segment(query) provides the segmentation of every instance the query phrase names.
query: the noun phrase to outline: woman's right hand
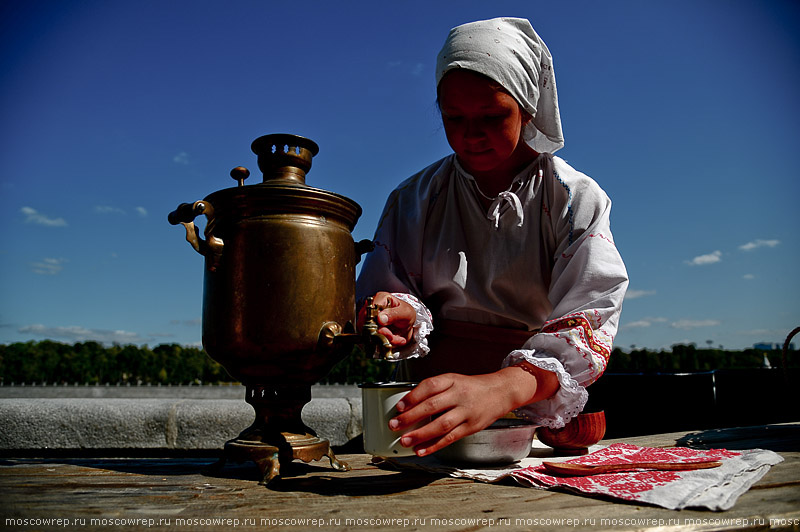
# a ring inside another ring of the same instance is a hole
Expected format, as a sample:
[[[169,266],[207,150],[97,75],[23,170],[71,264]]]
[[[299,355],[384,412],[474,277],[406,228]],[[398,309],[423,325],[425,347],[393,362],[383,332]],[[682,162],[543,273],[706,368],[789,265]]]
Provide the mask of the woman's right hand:
[[[413,327],[416,321],[416,311],[411,305],[393,296],[387,292],[377,292],[373,299],[373,304],[381,309],[378,315],[378,332],[387,338],[393,347],[401,347],[411,343],[413,336]],[[359,330],[366,321],[366,302],[359,311],[358,320]]]

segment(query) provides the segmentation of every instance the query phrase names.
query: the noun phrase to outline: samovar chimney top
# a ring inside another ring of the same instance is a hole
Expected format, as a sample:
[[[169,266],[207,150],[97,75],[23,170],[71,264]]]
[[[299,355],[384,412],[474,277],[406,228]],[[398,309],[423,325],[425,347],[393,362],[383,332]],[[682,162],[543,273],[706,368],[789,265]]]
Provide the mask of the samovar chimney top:
[[[307,138],[291,134],[270,134],[258,138],[252,142],[251,149],[258,157],[258,165],[263,175],[263,183],[275,181],[289,181],[305,185],[305,177],[312,164],[312,159],[319,151],[318,145],[313,141]]]

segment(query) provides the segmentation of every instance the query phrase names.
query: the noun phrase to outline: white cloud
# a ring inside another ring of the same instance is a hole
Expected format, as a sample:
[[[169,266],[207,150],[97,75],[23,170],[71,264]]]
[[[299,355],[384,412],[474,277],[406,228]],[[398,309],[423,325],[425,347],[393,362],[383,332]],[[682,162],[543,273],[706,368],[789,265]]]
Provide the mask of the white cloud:
[[[198,317],[193,319],[187,320],[170,320],[170,325],[181,325],[194,327],[202,325],[202,318]]]
[[[126,214],[124,210],[120,208],[111,206],[95,206],[94,211],[99,214]]]
[[[31,270],[36,274],[45,275],[54,275],[59,273],[63,268],[63,263],[68,262],[66,259],[60,258],[45,258],[41,260],[43,261],[30,263]]]
[[[103,205],[93,207],[96,214],[107,215],[126,215],[127,211],[121,208],[112,206]],[[133,209],[137,215],[141,217],[147,217],[148,213],[147,208],[140,206],[138,206]]]
[[[25,223],[33,223],[39,225],[54,227],[59,227],[66,226],[67,222],[62,218],[51,218],[40,213],[31,207],[26,206],[21,208],[21,211],[26,217]]]
[[[173,162],[178,163],[176,164],[188,165],[189,163],[189,155],[187,152],[183,151],[173,157]]]
[[[753,274],[746,274],[742,276],[743,279],[750,280],[755,279],[756,276]]]
[[[97,341],[103,343],[118,343],[123,344],[138,343],[143,341],[137,333],[120,330],[89,329],[78,326],[56,327],[47,327],[41,324],[32,324],[18,329],[18,332],[24,334],[30,334],[51,339],[66,339],[73,342],[86,341]]]
[[[707,254],[694,257],[692,260],[686,262],[691,265],[695,266],[700,265],[706,265],[716,263],[721,261],[721,257],[722,255],[721,251],[717,250],[713,252],[708,254]]]
[[[775,239],[769,240],[758,239],[739,246],[739,249],[745,251],[751,251],[758,248],[765,247],[774,247],[780,244],[780,241]]]
[[[420,76],[424,71],[424,64],[422,63],[417,63],[413,68],[411,73],[415,76]]]
[[[645,317],[635,321],[621,324],[621,327],[626,328],[640,328],[649,327],[655,323],[663,323],[669,321],[665,318],[661,317]]]
[[[690,329],[706,327],[711,327],[720,325],[722,323],[718,320],[711,319],[701,320],[693,320],[683,319],[675,322],[671,323],[671,327],[679,329]]]
[[[628,290],[625,295],[624,300],[630,300],[648,296],[653,295],[657,292],[654,290]]]

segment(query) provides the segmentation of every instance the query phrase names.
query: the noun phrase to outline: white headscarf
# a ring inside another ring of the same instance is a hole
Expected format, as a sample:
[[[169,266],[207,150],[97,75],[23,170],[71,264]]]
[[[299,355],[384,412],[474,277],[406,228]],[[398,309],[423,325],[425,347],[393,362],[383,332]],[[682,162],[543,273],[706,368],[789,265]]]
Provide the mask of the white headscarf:
[[[436,78],[437,86],[449,70],[461,68],[485,75],[498,83],[514,97],[523,109],[533,117],[522,132],[527,144],[537,151],[553,153],[564,146],[564,142],[558,106],[556,85],[551,54],[528,20],[517,18],[497,18],[465,24],[452,29],[437,59]]]

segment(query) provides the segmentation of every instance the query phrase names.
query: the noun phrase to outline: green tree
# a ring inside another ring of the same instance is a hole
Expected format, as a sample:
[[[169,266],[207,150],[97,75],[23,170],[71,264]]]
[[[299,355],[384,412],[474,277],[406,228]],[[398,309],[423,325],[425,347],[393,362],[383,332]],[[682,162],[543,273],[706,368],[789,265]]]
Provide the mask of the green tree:
[[[212,383],[233,381],[222,366],[213,360],[200,347],[162,344],[155,347],[115,344],[108,347],[93,341],[75,343],[71,345],[48,340],[0,345],[0,380],[5,383],[57,382],[62,383],[100,383],[111,382],[179,384],[194,382]],[[617,347],[612,352],[606,371],[610,373],[639,372],[688,372],[733,369],[762,368],[764,354],[770,357],[773,367],[781,367],[782,355],[780,350],[760,350],[726,351],[720,348],[697,349],[694,344],[674,344],[670,350],[654,351],[632,347],[628,353]],[[361,347],[355,347],[350,354],[334,366],[322,382],[349,384],[390,380],[396,365],[390,362],[367,358]],[[788,368],[800,368],[800,360],[796,350],[790,350],[786,357]]]

